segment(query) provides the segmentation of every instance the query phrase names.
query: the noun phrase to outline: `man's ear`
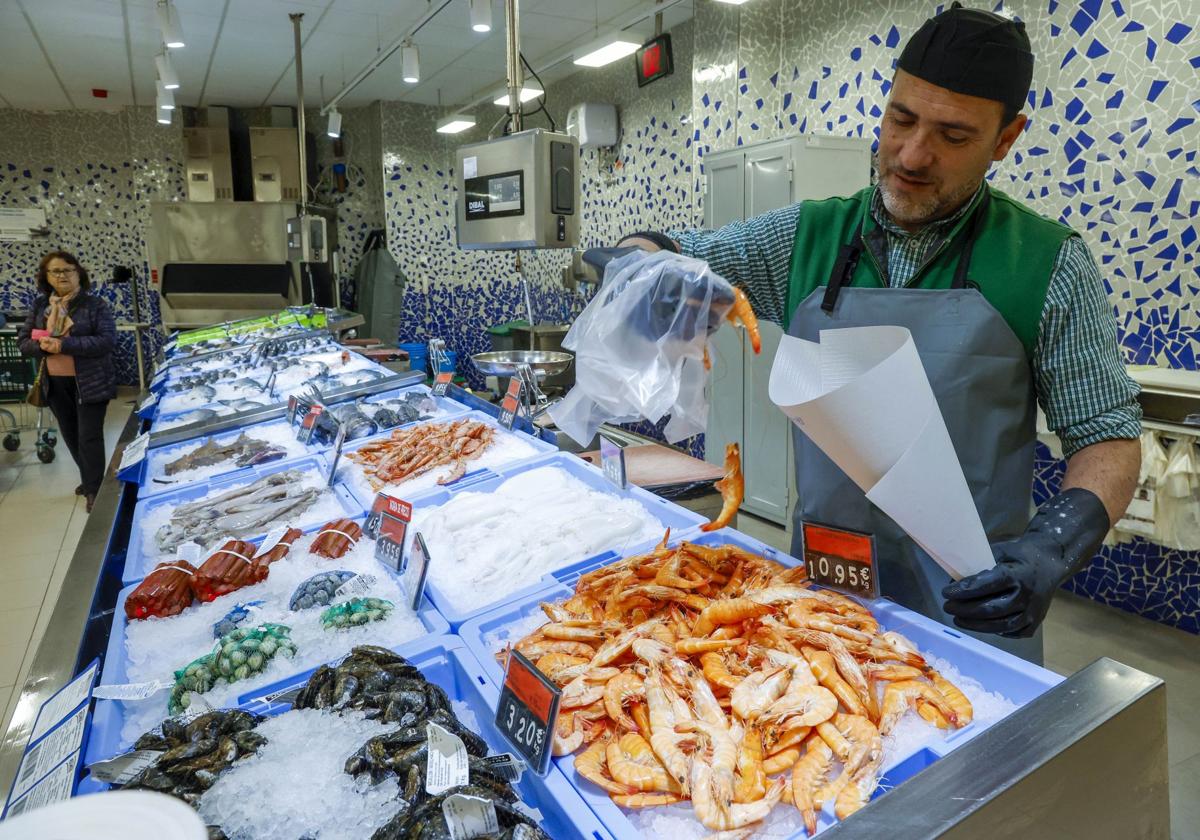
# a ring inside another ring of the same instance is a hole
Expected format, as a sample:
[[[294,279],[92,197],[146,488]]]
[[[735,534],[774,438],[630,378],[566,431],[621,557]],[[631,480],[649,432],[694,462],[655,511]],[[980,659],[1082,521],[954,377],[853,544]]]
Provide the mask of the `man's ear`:
[[[993,161],[1001,161],[1006,157],[1010,149],[1024,129],[1028,122],[1027,116],[1019,113],[1010,123],[1001,130],[993,156]]]

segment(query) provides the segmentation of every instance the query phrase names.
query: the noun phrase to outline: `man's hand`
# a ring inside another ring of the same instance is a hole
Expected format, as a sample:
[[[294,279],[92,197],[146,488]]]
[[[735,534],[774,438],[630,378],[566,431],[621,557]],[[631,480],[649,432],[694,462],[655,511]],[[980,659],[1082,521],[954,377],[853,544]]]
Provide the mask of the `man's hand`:
[[[40,348],[43,352],[51,354],[57,354],[61,352],[61,339],[53,337],[46,337],[38,339]]]
[[[1033,519],[1022,537],[992,545],[997,566],[948,585],[942,589],[946,612],[955,617],[955,625],[967,630],[1013,637],[1030,637],[1044,619],[1058,587],[1093,558],[1110,526],[1108,513],[1099,497],[1087,489],[1071,488],[1048,501]]]

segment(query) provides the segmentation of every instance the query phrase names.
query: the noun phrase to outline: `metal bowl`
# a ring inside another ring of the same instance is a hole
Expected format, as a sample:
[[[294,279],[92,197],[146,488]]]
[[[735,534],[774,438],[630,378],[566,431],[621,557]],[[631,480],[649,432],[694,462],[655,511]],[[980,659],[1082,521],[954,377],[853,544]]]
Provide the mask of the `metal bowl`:
[[[573,362],[573,354],[559,351],[504,350],[474,354],[471,359],[478,370],[484,375],[505,376],[515,376],[518,364],[526,364],[539,376],[552,376],[565,372]]]

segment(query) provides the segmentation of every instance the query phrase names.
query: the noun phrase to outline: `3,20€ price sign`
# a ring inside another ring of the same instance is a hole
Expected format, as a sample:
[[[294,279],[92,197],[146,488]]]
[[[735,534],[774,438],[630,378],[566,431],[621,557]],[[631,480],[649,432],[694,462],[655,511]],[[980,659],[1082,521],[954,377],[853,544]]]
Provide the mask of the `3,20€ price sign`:
[[[510,654],[496,715],[495,724],[518,753],[538,775],[545,776],[548,772],[552,749],[553,734],[561,699],[561,689],[546,677],[525,657],[515,650]]]

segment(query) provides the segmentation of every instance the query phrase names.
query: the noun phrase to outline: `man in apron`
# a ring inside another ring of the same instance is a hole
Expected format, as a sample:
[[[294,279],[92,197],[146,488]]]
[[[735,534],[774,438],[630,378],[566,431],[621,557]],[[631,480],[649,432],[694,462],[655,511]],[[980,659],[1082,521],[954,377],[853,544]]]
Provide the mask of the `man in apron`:
[[[1040,216],[984,182],[990,164],[1005,158],[1027,122],[1020,112],[1030,87],[1034,58],[1022,23],[955,3],[912,36],[899,60],[878,144],[878,184],[849,197],[805,202],[712,231],[634,234],[619,243],[654,250],[666,247],[707,261],[715,271],[746,290],[759,315],[782,323],[790,335],[816,342],[824,329],[876,325],[905,326],[913,336],[995,554],[996,567],[955,582],[797,429],[793,429],[797,492],[792,553],[800,556],[801,520],[875,534],[882,593],[905,606],[967,631],[1032,661],[1041,662],[1041,624],[1059,585],[1092,559],[1110,526],[1124,514],[1136,482],[1140,462],[1138,388],[1125,372],[1117,348],[1115,323],[1096,264],[1079,236],[1065,225]],[[1034,457],[1036,404],[1040,401],[1069,461],[1061,492],[1029,519]]]

